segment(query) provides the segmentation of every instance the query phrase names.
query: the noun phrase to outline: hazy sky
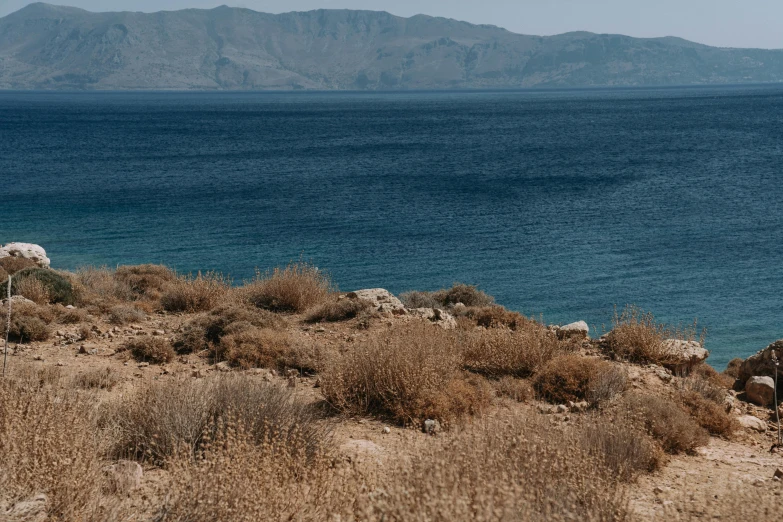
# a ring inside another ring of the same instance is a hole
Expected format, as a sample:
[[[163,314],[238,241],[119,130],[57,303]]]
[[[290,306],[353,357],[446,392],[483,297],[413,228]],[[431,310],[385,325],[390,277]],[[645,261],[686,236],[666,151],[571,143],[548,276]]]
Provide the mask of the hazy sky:
[[[95,11],[133,10],[140,11],[174,10],[190,7],[209,8],[224,4],[275,13],[323,8],[338,8],[384,10],[400,16],[409,16],[420,13],[500,26],[518,33],[548,35],[577,30],[585,30],[601,33],[617,33],[643,37],[658,36],[676,36],[711,45],[741,47],[783,48],[783,0],[298,0],[50,0],[50,3],[69,5]],[[0,17],[26,6],[30,0],[0,0]]]

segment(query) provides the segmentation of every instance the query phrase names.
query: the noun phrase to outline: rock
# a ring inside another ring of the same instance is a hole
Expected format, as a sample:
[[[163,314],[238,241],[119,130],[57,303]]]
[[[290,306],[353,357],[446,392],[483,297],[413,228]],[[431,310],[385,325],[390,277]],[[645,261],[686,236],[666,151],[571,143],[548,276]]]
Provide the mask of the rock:
[[[451,314],[440,309],[432,308],[419,308],[415,309],[409,309],[408,311],[411,315],[425,319],[448,330],[455,329],[457,326],[456,319]]]
[[[538,412],[542,414],[551,414],[555,412],[555,410],[554,406],[546,404],[539,404],[537,407]]]
[[[44,357],[42,355],[38,354],[33,356],[33,360],[38,361],[44,361]]]
[[[20,295],[15,295],[10,297],[12,308],[19,305],[30,304],[34,305],[34,302]],[[7,312],[8,303],[9,299],[7,298],[0,301],[0,306]]]
[[[775,384],[773,377],[759,376],[754,376],[747,380],[745,387],[745,391],[747,399],[759,405],[767,407],[774,402]]]
[[[380,289],[369,289],[359,290],[346,294],[346,298],[351,299],[359,299],[370,302],[374,305],[379,312],[390,312],[395,315],[405,315],[405,307],[401,301],[387,290],[378,288]]]
[[[568,411],[568,407],[565,405],[561,404],[556,407],[556,412],[559,413],[567,413]]]
[[[388,427],[383,427],[382,432],[384,434],[389,434],[391,433],[391,429]]]
[[[68,305],[64,308],[71,310],[76,309],[74,308],[77,308],[72,305]]]
[[[668,370],[660,366],[655,365],[651,367],[656,376],[663,382],[668,383],[672,381],[673,377],[672,373]]]
[[[45,251],[41,246],[27,243],[10,243],[0,248],[0,258],[9,257],[19,257],[29,259],[35,262],[41,267],[48,268],[50,265],[50,260],[47,256]]]
[[[773,477],[779,479],[783,479],[783,470],[782,470],[779,468],[777,468],[774,473]]]
[[[698,341],[686,341],[674,339],[668,339],[663,341],[664,348],[671,354],[671,362],[664,365],[676,375],[684,376],[689,374],[693,367],[705,361],[709,357],[709,353]]]
[[[136,462],[125,460],[121,460],[103,469],[107,481],[107,487],[111,493],[124,495],[129,493],[136,488],[140,487],[143,476],[143,468]]]
[[[589,325],[584,321],[579,321],[560,327],[558,327],[556,331],[559,338],[564,339],[574,338],[582,340],[589,338]]]
[[[569,409],[573,412],[582,412],[587,411],[589,407],[589,403],[586,401],[581,401],[576,403],[574,403]]]
[[[436,420],[429,419],[424,421],[423,426],[423,432],[430,435],[436,435],[441,432],[441,424]]]
[[[8,522],[44,522],[47,518],[47,512],[48,498],[44,493],[40,493],[29,499],[19,502],[15,504],[3,514],[2,520]]]
[[[163,330],[157,329],[159,330],[155,330],[152,332],[153,336],[161,336],[165,335],[165,331]]]
[[[227,361],[223,361],[221,362],[216,364],[215,366],[218,371],[223,372],[228,372],[232,371],[232,369],[230,365]]]
[[[759,376],[774,377],[775,373],[775,362],[773,353],[779,362],[783,356],[783,340],[778,340],[759,352],[745,360],[740,367],[739,372],[739,380],[741,385],[744,385],[750,377]]]
[[[767,432],[767,424],[763,421],[754,416],[750,415],[741,416],[737,419],[740,425],[747,429],[763,432]]]

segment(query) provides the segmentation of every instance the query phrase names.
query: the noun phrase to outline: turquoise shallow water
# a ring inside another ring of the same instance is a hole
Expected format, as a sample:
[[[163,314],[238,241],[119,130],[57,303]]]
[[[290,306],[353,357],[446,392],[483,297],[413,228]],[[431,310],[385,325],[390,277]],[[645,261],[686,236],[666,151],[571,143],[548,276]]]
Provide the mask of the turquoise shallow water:
[[[783,87],[536,92],[362,94],[0,93],[0,242],[27,241],[44,245],[57,268],[161,261],[184,271],[219,269],[238,279],[303,256],[330,270],[342,289],[383,285],[396,293],[411,289],[436,289],[459,280],[478,284],[505,306],[558,323],[583,319],[598,327],[609,323],[614,305],[634,303],[671,322],[698,320],[707,330],[712,364],[721,368],[733,356],[746,356],[782,336],[781,314],[783,239]]]

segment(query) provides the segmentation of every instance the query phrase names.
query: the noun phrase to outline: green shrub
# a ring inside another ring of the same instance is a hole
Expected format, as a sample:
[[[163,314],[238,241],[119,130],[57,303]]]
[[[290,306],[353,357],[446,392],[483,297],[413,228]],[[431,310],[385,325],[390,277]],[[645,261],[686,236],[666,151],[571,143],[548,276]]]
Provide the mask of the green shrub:
[[[77,293],[69,280],[58,272],[49,269],[32,267],[23,269],[14,275],[11,289],[13,294],[17,294],[19,285],[24,279],[33,279],[39,281],[46,290],[50,302],[66,305],[75,305],[77,301],[78,297]],[[0,295],[7,296],[7,280],[4,284],[0,285]]]

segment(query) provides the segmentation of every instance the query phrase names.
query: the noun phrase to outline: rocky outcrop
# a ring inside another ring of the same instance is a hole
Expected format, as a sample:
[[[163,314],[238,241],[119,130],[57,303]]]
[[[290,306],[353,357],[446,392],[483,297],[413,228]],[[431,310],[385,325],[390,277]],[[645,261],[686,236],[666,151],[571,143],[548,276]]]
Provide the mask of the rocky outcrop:
[[[763,421],[754,416],[750,415],[746,415],[738,417],[738,421],[741,426],[747,429],[756,431],[763,432],[767,431],[767,424]]]
[[[48,519],[47,514],[48,497],[42,493],[23,501],[17,502],[2,514],[2,520],[8,522],[43,522]]]
[[[780,361],[781,356],[783,356],[783,340],[778,340],[759,352],[745,360],[740,367],[739,376],[740,383],[744,385],[751,377],[760,376],[774,377],[775,373],[775,360]]]
[[[353,299],[360,299],[372,303],[376,310],[380,312],[388,312],[397,315],[405,315],[405,306],[400,300],[387,290],[378,288],[376,289],[365,289],[347,293],[346,298]]]
[[[10,297],[10,301],[13,308],[14,307],[19,305],[30,304],[35,304],[34,302],[20,295],[14,295]],[[9,299],[8,298],[0,300],[0,309],[4,309],[7,308]]]
[[[589,325],[584,321],[579,321],[564,326],[558,327],[556,330],[557,334],[560,339],[567,339],[574,338],[584,340],[589,338]]]
[[[762,406],[769,406],[774,402],[775,383],[773,378],[764,376],[754,376],[747,380],[745,387],[746,398],[752,402]]]
[[[32,260],[42,267],[48,268],[50,265],[50,260],[47,256],[45,250],[39,245],[24,243],[10,243],[0,248],[0,258],[7,257],[20,257]]]
[[[415,317],[419,317],[427,320],[445,329],[455,329],[457,325],[455,318],[449,313],[437,308],[417,308],[407,310],[409,314]]]
[[[675,339],[668,339],[663,341],[664,348],[670,354],[669,361],[663,365],[671,370],[676,375],[688,375],[695,366],[705,361],[709,357],[709,353],[698,341],[687,341]]]

